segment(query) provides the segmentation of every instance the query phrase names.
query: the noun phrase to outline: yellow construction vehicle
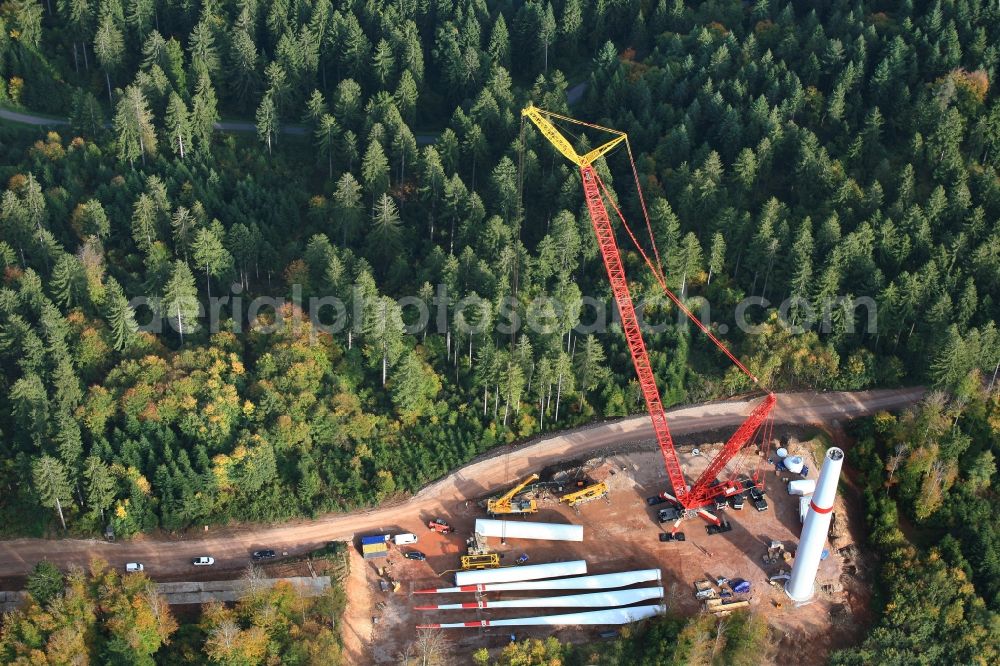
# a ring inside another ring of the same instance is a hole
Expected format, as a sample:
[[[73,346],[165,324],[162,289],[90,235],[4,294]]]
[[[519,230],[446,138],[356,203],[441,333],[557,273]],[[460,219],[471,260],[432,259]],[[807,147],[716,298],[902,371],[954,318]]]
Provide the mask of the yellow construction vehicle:
[[[533,474],[526,479],[518,484],[506,493],[498,498],[488,500],[487,505],[487,512],[492,515],[533,513],[537,512],[537,504],[534,499],[522,500],[514,500],[515,496],[531,483],[539,479],[538,474]]]
[[[576,507],[587,502],[605,497],[609,491],[607,484],[603,481],[586,487],[580,490],[564,495],[560,498],[560,502],[564,502],[572,507]]]
[[[461,556],[460,559],[462,570],[475,570],[491,568],[497,568],[501,565],[498,553],[488,553],[490,554],[469,555]]]

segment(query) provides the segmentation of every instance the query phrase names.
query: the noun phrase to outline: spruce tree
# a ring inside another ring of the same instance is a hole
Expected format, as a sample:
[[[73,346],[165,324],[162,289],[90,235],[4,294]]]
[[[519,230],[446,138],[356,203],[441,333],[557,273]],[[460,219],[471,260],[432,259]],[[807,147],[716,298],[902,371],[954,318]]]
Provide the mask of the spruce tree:
[[[185,332],[189,334],[197,330],[197,318],[199,311],[199,304],[197,298],[197,291],[194,278],[187,264],[183,261],[177,260],[174,264],[171,276],[164,288],[160,309],[161,315],[169,321],[171,325],[178,333],[182,344]]]
[[[42,506],[56,509],[64,530],[66,529],[66,525],[62,507],[63,503],[71,499],[71,490],[64,464],[54,457],[43,454],[32,463],[32,477],[35,491],[38,495]]]

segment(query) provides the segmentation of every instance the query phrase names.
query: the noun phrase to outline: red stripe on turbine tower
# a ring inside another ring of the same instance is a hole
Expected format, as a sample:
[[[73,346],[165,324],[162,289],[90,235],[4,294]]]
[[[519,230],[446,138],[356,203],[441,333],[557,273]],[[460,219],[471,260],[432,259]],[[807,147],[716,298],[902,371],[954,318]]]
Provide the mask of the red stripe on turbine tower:
[[[810,505],[813,510],[818,513],[823,514],[829,513],[833,510],[833,506],[825,508],[821,508],[812,501],[810,501]]]

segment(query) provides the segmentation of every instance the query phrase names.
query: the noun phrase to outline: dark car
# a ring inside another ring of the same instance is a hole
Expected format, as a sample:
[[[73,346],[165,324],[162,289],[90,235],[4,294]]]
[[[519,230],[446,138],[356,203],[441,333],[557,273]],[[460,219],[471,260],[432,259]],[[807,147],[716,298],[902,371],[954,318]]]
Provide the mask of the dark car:
[[[654,496],[646,498],[647,505],[654,506],[668,501],[667,499],[659,495]]]
[[[403,553],[403,557],[411,560],[422,561],[426,560],[426,555],[420,551],[412,550]]]
[[[681,542],[685,541],[685,534],[682,532],[678,532],[673,534],[667,533],[660,533],[659,538],[660,542],[668,542],[677,541]]]
[[[658,517],[660,523],[671,522],[675,521],[683,515],[681,511],[673,507],[670,507],[659,510]]]
[[[252,553],[252,558],[255,560],[259,560],[275,558],[276,554],[274,550],[268,549],[263,550],[257,550]]]
[[[718,525],[710,525],[706,526],[707,532],[710,536],[711,535],[719,534],[731,531],[733,529],[731,524],[727,521],[724,521]]]
[[[745,496],[743,493],[739,493],[734,495],[729,498],[729,503],[732,508],[736,510],[742,510],[745,502]]]
[[[768,505],[767,501],[762,497],[764,496],[760,496],[753,499],[753,503],[756,510],[760,512],[768,510]]]

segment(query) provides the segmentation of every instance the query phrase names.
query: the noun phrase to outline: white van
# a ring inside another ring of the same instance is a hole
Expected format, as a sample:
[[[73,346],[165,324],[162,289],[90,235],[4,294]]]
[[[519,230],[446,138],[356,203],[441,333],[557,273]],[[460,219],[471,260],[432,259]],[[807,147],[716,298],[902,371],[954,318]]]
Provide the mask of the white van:
[[[397,546],[406,545],[417,543],[418,538],[415,534],[411,533],[402,533],[394,536],[394,542]]]
[[[142,563],[132,562],[126,564],[126,572],[140,572],[144,571],[144,567]]]

